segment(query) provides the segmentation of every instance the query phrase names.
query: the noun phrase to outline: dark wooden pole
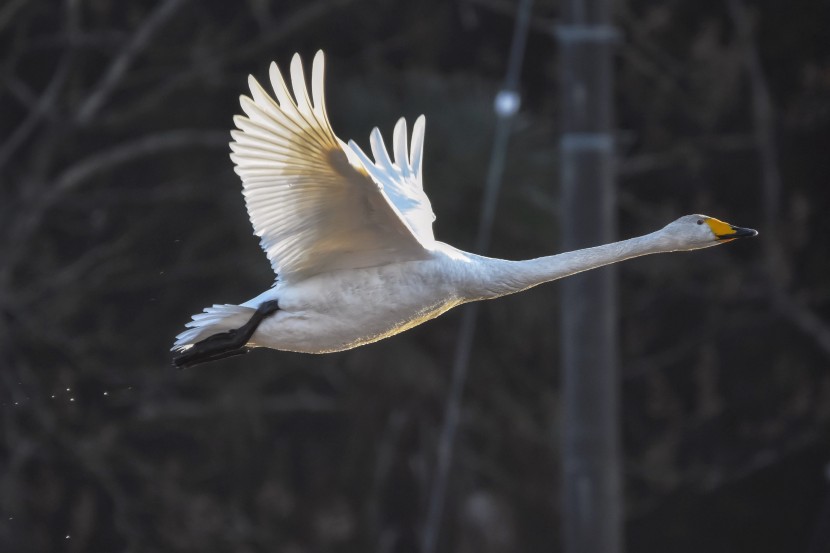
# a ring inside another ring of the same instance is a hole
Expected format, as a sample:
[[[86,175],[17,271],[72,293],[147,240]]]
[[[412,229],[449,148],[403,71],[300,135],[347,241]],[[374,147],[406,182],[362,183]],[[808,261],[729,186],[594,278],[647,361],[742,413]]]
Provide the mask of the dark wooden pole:
[[[616,279],[614,267],[610,266],[566,279],[562,284],[563,302],[562,327],[564,391],[563,466],[563,533],[565,553],[619,553],[622,549],[622,510],[618,405]],[[611,25],[611,0],[563,0],[563,24],[557,30],[561,67],[561,131],[562,245],[564,250],[573,250],[613,241],[616,237],[612,90],[613,86],[613,50],[617,35]]]

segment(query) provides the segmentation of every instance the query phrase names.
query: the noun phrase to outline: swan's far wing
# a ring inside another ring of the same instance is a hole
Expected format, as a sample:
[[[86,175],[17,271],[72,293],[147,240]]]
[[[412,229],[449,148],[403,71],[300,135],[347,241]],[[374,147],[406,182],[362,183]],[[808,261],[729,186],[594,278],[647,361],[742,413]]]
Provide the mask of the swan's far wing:
[[[409,226],[422,243],[434,243],[432,224],[436,218],[432,210],[430,202],[423,189],[422,180],[422,166],[425,124],[425,119],[422,114],[416,121],[413,129],[411,151],[407,152],[407,129],[405,120],[400,117],[393,131],[393,148],[394,162],[390,158],[379,130],[375,127],[370,136],[370,145],[375,161],[371,161],[354,141],[349,142],[348,147],[357,157],[363,167],[369,174],[383,189],[389,199],[406,220]]]
[[[376,266],[406,260],[424,258],[430,241],[420,240],[419,229],[414,228],[381,184],[368,175],[375,167],[364,167],[350,149],[344,148],[332,131],[325,109],[323,85],[324,59],[321,51],[314,58],[312,73],[312,101],[309,97],[299,56],[295,55],[291,63],[292,97],[276,65],[270,66],[270,78],[277,100],[270,96],[253,77],[248,78],[252,97],[241,96],[241,106],[246,115],[233,118],[239,130],[232,131],[231,157],[243,182],[245,199],[251,221],[275,272],[284,280],[298,275],[307,276],[329,270]]]

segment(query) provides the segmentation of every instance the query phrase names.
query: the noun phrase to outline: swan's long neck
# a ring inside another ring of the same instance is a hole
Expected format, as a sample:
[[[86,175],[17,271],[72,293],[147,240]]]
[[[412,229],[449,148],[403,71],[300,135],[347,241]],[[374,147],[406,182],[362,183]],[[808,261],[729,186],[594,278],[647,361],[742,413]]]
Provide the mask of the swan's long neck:
[[[537,285],[581,272],[643,255],[675,250],[658,231],[643,236],[590,248],[579,250],[523,261],[511,261],[471,255],[474,261],[466,292],[470,299],[490,299],[521,291]]]

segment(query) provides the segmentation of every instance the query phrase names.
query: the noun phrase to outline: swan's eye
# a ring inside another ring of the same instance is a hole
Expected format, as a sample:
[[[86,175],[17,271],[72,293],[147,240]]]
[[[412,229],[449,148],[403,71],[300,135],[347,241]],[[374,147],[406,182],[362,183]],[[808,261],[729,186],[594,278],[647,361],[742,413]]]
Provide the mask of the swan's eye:
[[[704,222],[704,220],[700,219],[699,218],[696,222],[697,225],[702,225]]]

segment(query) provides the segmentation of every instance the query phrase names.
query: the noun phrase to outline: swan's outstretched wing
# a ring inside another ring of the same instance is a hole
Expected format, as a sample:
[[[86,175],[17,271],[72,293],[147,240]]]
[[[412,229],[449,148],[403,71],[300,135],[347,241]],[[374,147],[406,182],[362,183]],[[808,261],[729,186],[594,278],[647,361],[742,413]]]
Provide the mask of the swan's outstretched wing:
[[[300,58],[296,54],[290,65],[293,99],[275,63],[270,66],[270,77],[276,100],[270,96],[253,77],[248,78],[252,97],[241,96],[241,106],[247,116],[237,116],[234,120],[239,130],[232,131],[231,156],[242,179],[247,208],[256,234],[280,279],[307,276],[328,270],[376,266],[400,261],[424,258],[434,240],[431,227],[434,216],[421,186],[421,165],[423,142],[423,119],[419,118],[414,129],[411,154],[407,157],[405,123],[399,122],[394,134],[394,164],[389,158],[376,128],[372,135],[372,147],[377,163],[372,163],[354,143],[346,145],[335,136],[326,115],[323,86],[324,61],[322,52],[318,52],[313,61],[311,99],[308,94]]]

